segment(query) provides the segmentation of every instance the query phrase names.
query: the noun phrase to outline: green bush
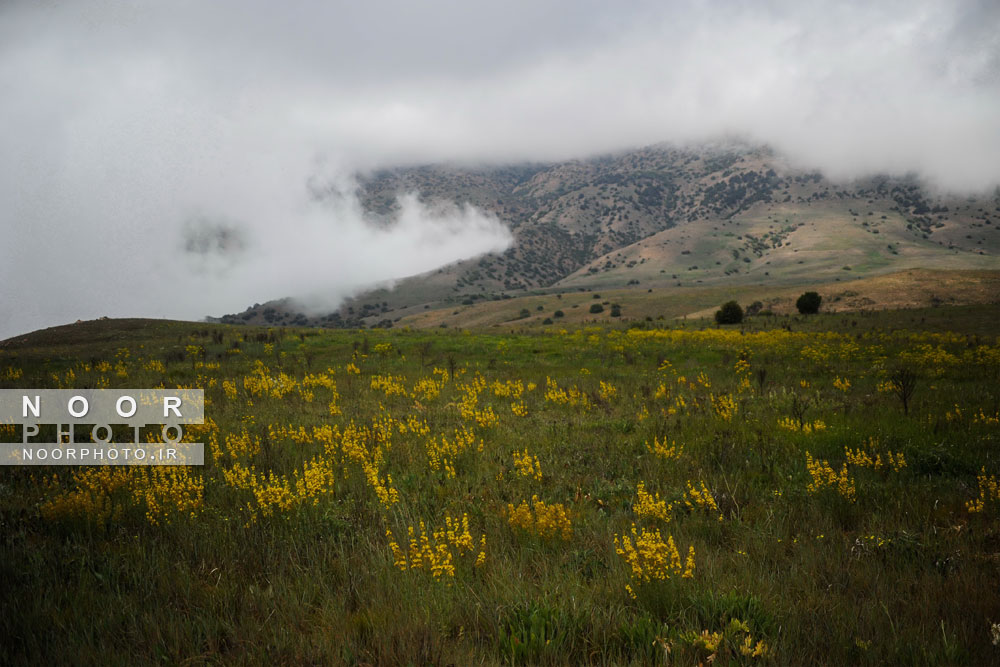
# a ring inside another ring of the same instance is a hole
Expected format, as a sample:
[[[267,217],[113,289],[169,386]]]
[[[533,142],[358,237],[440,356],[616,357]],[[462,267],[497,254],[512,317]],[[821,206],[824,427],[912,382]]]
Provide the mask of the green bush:
[[[821,304],[822,298],[817,292],[812,291],[801,294],[796,303],[796,307],[801,314],[813,314],[817,313]]]
[[[719,324],[737,324],[743,321],[743,310],[736,301],[727,301],[715,314],[715,321]]]
[[[601,313],[605,310],[602,305],[598,303],[595,303],[590,306],[589,312],[593,314]]]

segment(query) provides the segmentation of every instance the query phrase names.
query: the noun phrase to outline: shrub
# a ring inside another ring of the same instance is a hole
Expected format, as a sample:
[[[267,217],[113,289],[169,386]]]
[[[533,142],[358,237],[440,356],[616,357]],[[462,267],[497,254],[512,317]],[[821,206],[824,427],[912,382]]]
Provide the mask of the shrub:
[[[763,305],[761,301],[755,301],[748,306],[745,312],[745,316],[751,316],[758,315],[763,309]]]
[[[621,317],[621,308],[619,304],[612,304],[610,313],[611,317]]]
[[[604,311],[603,305],[599,304],[600,303],[595,303],[590,306],[589,312],[593,314],[600,313]]]
[[[817,292],[811,291],[802,294],[798,299],[796,303],[796,307],[801,314],[813,314],[817,313],[820,307],[822,299],[820,295]]]
[[[715,313],[715,319],[718,324],[737,324],[741,322],[743,318],[743,311],[739,304],[735,301],[728,301]]]
[[[564,312],[561,310],[556,310],[553,314],[554,317],[559,318],[564,317]]]

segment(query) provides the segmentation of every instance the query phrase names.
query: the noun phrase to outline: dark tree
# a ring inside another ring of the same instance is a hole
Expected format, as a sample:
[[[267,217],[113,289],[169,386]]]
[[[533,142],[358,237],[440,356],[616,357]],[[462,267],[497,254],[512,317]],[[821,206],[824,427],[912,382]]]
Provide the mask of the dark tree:
[[[743,310],[736,301],[728,301],[715,313],[715,321],[719,324],[737,324],[743,321]]]
[[[822,298],[817,292],[811,291],[803,294],[799,297],[796,303],[796,307],[801,314],[813,314],[817,313],[821,304]]]
[[[589,312],[593,314],[601,313],[605,310],[602,305],[598,303],[595,303],[590,306]]]

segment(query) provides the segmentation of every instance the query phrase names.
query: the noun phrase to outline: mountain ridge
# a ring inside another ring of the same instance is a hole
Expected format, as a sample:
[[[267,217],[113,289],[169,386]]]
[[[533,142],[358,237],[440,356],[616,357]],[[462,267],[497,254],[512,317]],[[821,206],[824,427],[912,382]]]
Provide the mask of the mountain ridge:
[[[392,289],[375,288],[348,300],[334,313],[309,314],[292,299],[255,305],[242,313],[223,316],[222,322],[330,326],[389,326],[419,309],[425,310],[547,291],[621,287],[639,284],[655,288],[753,283],[783,285],[879,275],[911,268],[1000,270],[1000,188],[991,195],[965,196],[934,193],[911,177],[874,176],[847,182],[833,182],[814,170],[797,169],[769,148],[742,144],[718,144],[692,148],[661,145],[562,162],[482,167],[429,165],[379,170],[358,176],[358,195],[364,209],[378,219],[390,220],[398,209],[398,196],[415,191],[427,206],[473,205],[507,223],[515,241],[506,251],[465,260],[396,282]]]

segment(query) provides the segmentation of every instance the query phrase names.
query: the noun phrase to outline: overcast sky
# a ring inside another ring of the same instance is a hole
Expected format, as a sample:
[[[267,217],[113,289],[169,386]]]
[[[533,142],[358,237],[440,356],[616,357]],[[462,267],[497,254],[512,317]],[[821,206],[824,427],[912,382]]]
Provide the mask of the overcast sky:
[[[734,136],[772,145],[798,164],[837,176],[916,172],[934,186],[966,192],[1000,184],[1000,4],[993,0],[924,2],[593,2],[577,0],[382,2],[120,2],[0,2],[0,338],[45,326],[108,315],[192,318],[238,311],[255,302],[291,295],[335,299],[375,282],[420,272],[457,259],[503,248],[511,241],[504,223],[472,209],[429,212],[414,198],[404,199],[401,219],[390,232],[367,226],[351,188],[350,174],[373,167],[417,162],[553,160],[666,141],[683,142]],[[308,182],[333,182],[342,194],[321,205],[309,198]]]

